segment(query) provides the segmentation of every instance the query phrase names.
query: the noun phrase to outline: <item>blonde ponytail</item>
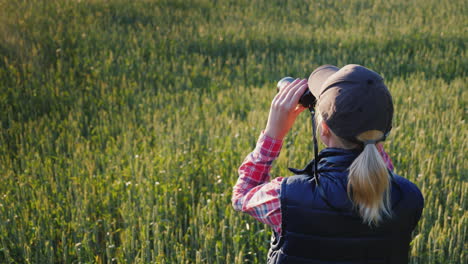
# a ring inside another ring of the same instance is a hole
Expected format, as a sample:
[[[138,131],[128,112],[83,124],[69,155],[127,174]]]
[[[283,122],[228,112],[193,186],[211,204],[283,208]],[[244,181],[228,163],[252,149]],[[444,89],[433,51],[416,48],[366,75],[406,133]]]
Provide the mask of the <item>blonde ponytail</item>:
[[[384,216],[391,216],[390,189],[390,177],[385,164],[375,144],[365,144],[364,150],[354,161],[349,168],[348,185],[348,193],[351,199],[358,210],[364,222],[370,225],[378,225]],[[382,138],[383,134],[381,131],[371,130],[358,135],[357,140],[364,142],[370,140],[376,140]]]
[[[372,226],[377,226],[384,216],[391,217],[390,184],[390,176],[388,172],[387,167],[375,144],[365,144],[364,149],[349,167],[348,182],[348,195],[365,223]],[[357,136],[357,139],[362,142],[377,140],[383,138],[383,132],[376,130],[369,130]],[[357,144],[336,136],[331,130],[332,135],[339,141],[344,149],[352,149],[358,147]],[[316,119],[316,124],[320,124],[324,121],[321,114],[318,110],[315,117]],[[320,134],[321,125],[317,125],[317,134]]]

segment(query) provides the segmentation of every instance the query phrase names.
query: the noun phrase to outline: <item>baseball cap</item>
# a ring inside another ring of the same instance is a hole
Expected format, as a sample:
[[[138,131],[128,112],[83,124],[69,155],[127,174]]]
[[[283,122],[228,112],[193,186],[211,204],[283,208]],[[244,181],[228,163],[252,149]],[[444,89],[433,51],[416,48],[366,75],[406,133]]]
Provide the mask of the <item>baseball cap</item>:
[[[338,136],[352,142],[359,142],[356,137],[362,133],[371,130],[377,130],[383,132],[384,137],[378,141],[384,140],[391,128],[393,113],[393,104],[391,95],[388,89],[385,85],[381,76],[375,72],[357,64],[350,64],[341,68],[331,65],[323,65],[314,70],[311,74],[308,80],[308,86],[310,91],[317,99],[317,107],[327,125]]]

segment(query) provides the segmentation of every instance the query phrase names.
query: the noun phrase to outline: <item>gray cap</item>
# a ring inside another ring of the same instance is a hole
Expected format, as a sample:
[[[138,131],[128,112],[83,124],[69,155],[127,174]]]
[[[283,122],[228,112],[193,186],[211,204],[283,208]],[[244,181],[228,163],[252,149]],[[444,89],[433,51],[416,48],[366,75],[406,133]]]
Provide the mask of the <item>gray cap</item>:
[[[350,64],[341,68],[331,65],[324,65],[319,67],[313,71],[308,80],[308,85],[311,92],[317,99],[317,107],[327,125],[338,136],[352,142],[359,142],[356,138],[359,134],[371,130],[377,130],[382,131],[385,136],[390,132],[393,114],[393,105],[392,98],[388,89],[383,82],[383,78],[377,73],[362,66],[354,64]]]

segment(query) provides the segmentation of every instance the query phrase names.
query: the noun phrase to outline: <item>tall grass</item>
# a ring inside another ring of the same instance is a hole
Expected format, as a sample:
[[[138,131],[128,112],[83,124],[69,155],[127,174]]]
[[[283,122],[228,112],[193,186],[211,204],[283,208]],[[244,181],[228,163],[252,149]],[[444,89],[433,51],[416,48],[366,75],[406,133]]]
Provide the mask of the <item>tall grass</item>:
[[[396,166],[396,172],[415,182],[423,192],[427,203],[411,246],[411,263],[466,263],[467,227],[466,105],[467,99],[466,19],[467,3],[461,0],[373,1],[204,1],[124,1],[86,0],[16,1],[0,0],[0,191],[0,263],[265,263],[270,228],[234,211],[230,207],[231,188],[237,178],[236,169],[254,145],[257,137],[265,125],[270,102],[275,92],[274,83],[283,76],[306,76],[318,65],[329,63],[341,66],[350,63],[362,64],[383,74],[393,95],[396,112],[393,130],[386,147]],[[287,166],[301,166],[311,159],[309,119],[305,115],[300,117],[287,139],[282,153],[272,172],[273,176],[288,175]]]

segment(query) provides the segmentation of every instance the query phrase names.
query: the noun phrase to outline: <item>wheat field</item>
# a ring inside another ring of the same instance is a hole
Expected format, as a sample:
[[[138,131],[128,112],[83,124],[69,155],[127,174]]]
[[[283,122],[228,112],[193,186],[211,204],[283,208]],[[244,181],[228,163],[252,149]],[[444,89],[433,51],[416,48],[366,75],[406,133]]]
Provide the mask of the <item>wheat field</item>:
[[[159,1],[85,0],[0,0],[0,263],[265,263],[271,229],[235,211],[230,206],[231,189],[237,178],[237,168],[253,147],[266,122],[270,103],[275,94],[275,83],[283,76],[307,77],[313,69],[322,64],[361,64],[382,74],[394,98],[395,113],[392,133],[384,145],[398,173],[416,183],[425,197],[425,208],[411,244],[410,263],[467,263],[467,128],[465,122],[467,115],[467,2],[462,0],[289,1],[283,0],[163,0]],[[300,167],[312,158],[311,131],[308,115],[300,116],[285,142],[282,153],[272,171],[272,177],[289,175],[287,166]]]

